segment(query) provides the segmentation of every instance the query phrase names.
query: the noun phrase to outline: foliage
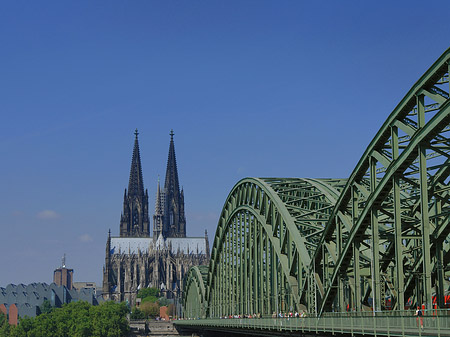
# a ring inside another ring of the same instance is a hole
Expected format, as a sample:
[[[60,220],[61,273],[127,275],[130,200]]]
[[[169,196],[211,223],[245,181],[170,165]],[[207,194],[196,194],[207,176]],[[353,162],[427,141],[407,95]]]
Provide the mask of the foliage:
[[[157,298],[159,297],[159,291],[157,288],[153,287],[148,287],[150,288],[144,288],[140,289],[137,295],[138,298],[143,298],[141,299],[151,296],[153,296]]]
[[[158,301],[159,292],[157,288],[153,287],[149,287],[151,288],[146,288],[140,289],[137,295],[137,297],[142,299],[141,302],[142,304],[147,302],[150,303],[154,303]]]
[[[8,320],[6,316],[3,312],[0,312],[0,336],[8,336],[10,331],[10,326],[8,322]]]
[[[51,312],[52,310],[53,309],[49,300],[45,300],[41,306],[39,308],[41,313],[46,314]]]
[[[142,303],[147,303],[145,302],[154,303],[158,301],[157,297],[153,296],[146,296],[148,297],[144,297],[141,302]]]
[[[171,301],[164,297],[160,297],[158,300],[158,304],[161,306],[168,306],[171,302]]]
[[[87,337],[91,336],[100,337],[120,337],[126,334],[129,329],[126,317],[128,311],[126,305],[122,303],[106,302],[98,306],[93,306],[81,301],[65,305],[61,308],[55,308],[51,312],[40,315],[34,318],[21,318],[17,327],[12,327],[9,335],[5,333],[5,336],[18,337],[26,336],[33,337],[45,336],[52,337],[67,337],[71,336],[78,337]]]
[[[146,318],[144,312],[143,312],[138,308],[134,307],[132,311],[131,312],[130,318],[133,319],[144,319]]]
[[[158,304],[159,303],[153,302],[154,303],[149,302],[145,302],[140,305],[140,310],[145,313],[146,318],[152,317],[153,318],[157,316],[159,316],[160,308]]]

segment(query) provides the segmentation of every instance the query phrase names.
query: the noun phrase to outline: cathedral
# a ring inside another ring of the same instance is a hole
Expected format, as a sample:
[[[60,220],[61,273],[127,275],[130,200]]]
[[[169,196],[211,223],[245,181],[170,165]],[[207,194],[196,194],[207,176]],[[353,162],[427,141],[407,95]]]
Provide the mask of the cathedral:
[[[127,301],[131,304],[135,303],[138,290],[145,287],[157,287],[163,296],[170,298],[176,297],[182,290],[183,277],[190,267],[196,265],[208,265],[210,256],[208,239],[206,230],[204,237],[186,237],[186,222],[184,206],[184,190],[180,191],[173,136],[173,130],[170,134],[170,142],[164,188],[160,187],[159,179],[157,184],[155,208],[153,219],[153,230],[150,234],[150,221],[148,205],[148,190],[144,188],[143,178],[137,130],[136,129],[128,189],[125,189],[123,204],[123,209],[120,220],[120,233],[118,237],[112,236],[109,231],[106,246],[105,264],[103,271],[103,298],[118,301]]]

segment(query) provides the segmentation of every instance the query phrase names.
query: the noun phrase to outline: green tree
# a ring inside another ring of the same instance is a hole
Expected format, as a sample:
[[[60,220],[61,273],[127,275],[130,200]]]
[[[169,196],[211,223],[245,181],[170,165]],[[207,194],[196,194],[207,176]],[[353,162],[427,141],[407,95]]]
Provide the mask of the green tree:
[[[168,306],[171,302],[170,300],[164,297],[160,297],[158,300],[158,304],[161,306]]]
[[[149,302],[145,302],[140,305],[140,309],[146,316],[146,318],[152,317],[153,318],[159,316],[160,308],[158,304],[159,303],[153,302],[154,303]]]
[[[52,310],[53,309],[51,304],[49,300],[44,300],[44,301],[40,307],[39,308],[41,313],[47,314],[45,313],[50,313]]]
[[[128,313],[128,309],[125,303],[119,303],[119,304],[109,301],[104,303],[99,306],[92,306],[91,311],[93,327],[93,331],[92,336],[109,337],[119,337],[123,336],[128,329],[128,323],[126,316]]]
[[[154,303],[158,301],[158,298],[154,296],[147,296],[143,298],[142,297],[141,304],[144,303]]]
[[[63,308],[55,308],[50,312],[42,314],[34,318],[21,318],[17,327],[11,327],[10,334],[1,334],[2,330],[0,330],[0,336],[23,337],[39,337],[43,336],[50,337],[88,337],[92,336],[99,337],[120,337],[126,335],[129,330],[128,322],[126,318],[128,310],[124,303],[106,302],[98,306],[93,306],[85,302],[81,301],[63,305]],[[0,325],[1,329],[4,326]],[[0,324],[2,322],[0,317]]]
[[[10,330],[10,326],[6,315],[2,312],[0,312],[0,336],[9,336]]]
[[[135,306],[131,312],[130,318],[133,319],[144,319],[146,318],[144,312],[143,312],[138,308],[136,307]]]
[[[144,288],[140,289],[137,295],[138,298],[142,298],[142,299],[149,296],[153,296],[157,298],[159,297],[159,291],[157,288],[153,287],[148,287],[150,288]]]

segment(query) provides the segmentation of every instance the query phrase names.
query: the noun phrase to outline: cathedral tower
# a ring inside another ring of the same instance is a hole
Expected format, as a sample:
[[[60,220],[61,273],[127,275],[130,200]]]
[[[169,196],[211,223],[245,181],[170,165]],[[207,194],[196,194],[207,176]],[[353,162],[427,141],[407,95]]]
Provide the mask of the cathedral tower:
[[[205,237],[186,237],[186,224],[184,206],[184,192],[180,190],[173,137],[174,133],[170,133],[171,138],[164,186],[160,186],[159,178],[156,193],[155,213],[153,217],[153,238],[149,236],[148,194],[144,189],[138,139],[138,133],[136,129],[128,190],[125,190],[122,215],[120,223],[120,236],[111,236],[110,231],[106,242],[105,261],[103,273],[103,298],[116,301],[128,301],[133,307],[139,289],[147,287],[157,287],[163,296],[170,298],[180,295],[183,290],[183,278],[191,266],[208,265],[210,257],[208,236],[205,231]]]
[[[156,241],[162,232],[163,226],[163,222],[164,200],[165,202],[164,194],[162,191],[161,193],[159,177],[158,180],[156,197],[155,208],[155,213],[153,217],[153,240]]]
[[[136,128],[135,135],[135,139],[130,172],[128,191],[125,189],[123,205],[123,210],[120,223],[120,237],[149,237],[150,235],[148,211],[148,191],[144,189],[142,170],[138,139],[138,132]]]
[[[182,189],[180,192],[174,144],[173,138],[174,134],[172,129],[170,135],[171,137],[167,165],[164,189],[164,196],[159,197],[164,199],[164,205],[162,233],[164,237],[178,237],[182,238],[186,237],[186,222],[184,210],[184,193]]]

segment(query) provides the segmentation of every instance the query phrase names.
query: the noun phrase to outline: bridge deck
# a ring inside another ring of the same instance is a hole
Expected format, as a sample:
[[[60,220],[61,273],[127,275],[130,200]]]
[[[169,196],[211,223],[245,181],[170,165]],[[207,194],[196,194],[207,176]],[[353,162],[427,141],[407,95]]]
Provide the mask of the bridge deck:
[[[174,323],[179,327],[183,328],[203,330],[213,330],[246,331],[250,334],[259,331],[287,333],[291,334],[300,333],[314,333],[318,334],[322,333],[355,335],[378,336],[402,336],[406,337],[419,336],[432,336],[439,337],[450,336],[450,319],[446,316],[437,317],[433,316],[423,317],[423,329],[421,329],[419,320],[415,317],[400,316],[396,317],[324,317],[317,319],[313,317],[293,318],[280,318],[242,319],[238,318],[224,319],[200,319],[177,321]]]

